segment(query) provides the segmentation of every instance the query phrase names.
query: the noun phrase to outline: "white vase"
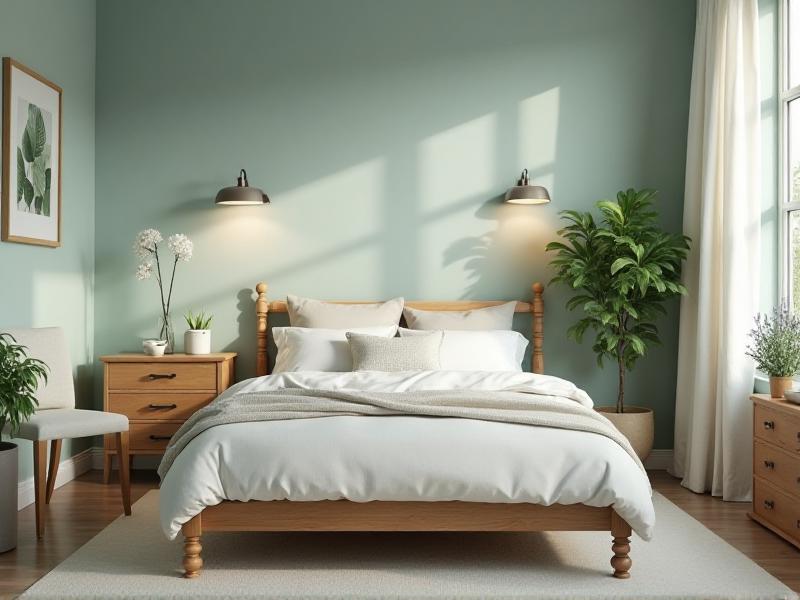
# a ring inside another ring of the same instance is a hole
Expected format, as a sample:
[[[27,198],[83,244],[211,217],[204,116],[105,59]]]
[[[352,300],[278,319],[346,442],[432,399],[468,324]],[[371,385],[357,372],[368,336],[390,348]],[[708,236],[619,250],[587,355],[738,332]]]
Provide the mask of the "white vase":
[[[186,330],[184,337],[184,349],[186,354],[201,355],[210,354],[211,350],[211,330]]]

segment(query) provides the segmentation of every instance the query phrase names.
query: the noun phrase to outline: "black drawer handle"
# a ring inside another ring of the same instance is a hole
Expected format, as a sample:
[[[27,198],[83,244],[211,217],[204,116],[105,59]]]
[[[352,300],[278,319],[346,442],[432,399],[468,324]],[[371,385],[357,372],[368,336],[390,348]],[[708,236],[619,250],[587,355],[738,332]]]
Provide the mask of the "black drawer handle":
[[[774,501],[768,500],[764,500],[763,504],[765,509],[774,509]]]
[[[167,440],[167,441],[171,439],[171,436],[166,436],[160,435],[162,436],[156,435],[151,435],[150,434],[149,439],[153,441],[162,441]]]
[[[775,468],[775,464],[774,461],[764,460],[764,467],[768,469],[773,469]]]
[[[164,409],[171,410],[177,408],[177,404],[163,404],[151,403],[150,405],[149,403],[149,408],[154,409]]]
[[[176,373],[164,374],[158,374],[152,373],[147,376],[150,381],[162,379],[172,379],[176,378],[177,374]]]
[[[774,430],[775,426],[775,425],[774,421],[764,421],[763,425],[765,429],[770,430]]]

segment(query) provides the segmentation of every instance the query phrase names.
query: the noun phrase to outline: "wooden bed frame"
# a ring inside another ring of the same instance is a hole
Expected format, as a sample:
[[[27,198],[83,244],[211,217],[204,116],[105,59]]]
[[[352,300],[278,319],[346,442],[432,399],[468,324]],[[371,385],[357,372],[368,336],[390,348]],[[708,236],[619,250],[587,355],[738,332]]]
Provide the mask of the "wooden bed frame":
[[[183,576],[193,578],[199,575],[203,565],[200,540],[203,531],[263,531],[267,532],[352,531],[464,531],[477,532],[500,531],[532,532],[549,531],[610,531],[613,539],[611,564],[614,578],[628,579],[632,562],[629,556],[631,526],[610,507],[593,507],[581,504],[544,506],[524,503],[483,503],[454,501],[436,502],[409,502],[375,501],[362,503],[345,500],[296,502],[297,501],[226,501],[206,508],[182,526],[184,541]],[[257,343],[257,375],[269,374],[267,349],[269,313],[286,313],[286,302],[266,300],[267,285],[261,282],[256,285]],[[532,313],[532,372],[543,373],[543,286],[539,283],[533,283],[533,302],[517,302],[515,313]],[[425,310],[460,311],[499,305],[500,301],[406,302],[406,306]]]

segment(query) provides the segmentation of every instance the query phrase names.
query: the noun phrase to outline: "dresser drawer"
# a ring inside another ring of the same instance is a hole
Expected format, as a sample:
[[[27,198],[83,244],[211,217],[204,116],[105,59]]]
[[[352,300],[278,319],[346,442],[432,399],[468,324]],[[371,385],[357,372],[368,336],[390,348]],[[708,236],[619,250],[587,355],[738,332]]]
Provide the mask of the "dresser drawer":
[[[180,427],[182,423],[165,423],[154,422],[150,423],[130,423],[130,449],[139,451],[144,450],[163,450],[166,448],[170,438]]]
[[[125,415],[132,420],[186,420],[195,412],[209,403],[216,397],[216,393],[196,392],[151,393],[147,394],[137,393],[111,392],[108,399],[108,411]]]
[[[153,362],[151,363],[113,363],[108,365],[108,390],[217,390],[217,366],[213,363],[197,363]]]
[[[793,453],[800,453],[800,419],[761,405],[756,404],[754,414],[754,437],[778,446]]]
[[[785,533],[794,540],[800,540],[800,501],[755,477],[753,495],[753,510],[757,515]]]
[[[758,440],[754,440],[754,474],[784,491],[800,497],[800,456],[796,457]]]

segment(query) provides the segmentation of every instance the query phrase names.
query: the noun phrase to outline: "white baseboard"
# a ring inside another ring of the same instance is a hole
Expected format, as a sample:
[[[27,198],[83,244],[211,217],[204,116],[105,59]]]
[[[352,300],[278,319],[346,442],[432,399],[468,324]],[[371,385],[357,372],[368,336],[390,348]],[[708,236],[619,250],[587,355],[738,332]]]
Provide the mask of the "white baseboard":
[[[161,460],[161,455],[139,455],[134,456],[133,465],[133,470],[156,470]],[[103,462],[104,450],[102,446],[96,446],[91,448],[91,469],[103,470]],[[116,462],[114,462],[112,468],[117,469]]]
[[[673,459],[673,449],[653,449],[644,464],[646,469],[651,470],[666,470],[671,468]]]
[[[60,462],[54,488],[58,488],[93,468],[93,460],[94,448],[90,448]],[[20,510],[35,502],[35,498],[34,478],[31,477],[18,483],[18,509]]]

